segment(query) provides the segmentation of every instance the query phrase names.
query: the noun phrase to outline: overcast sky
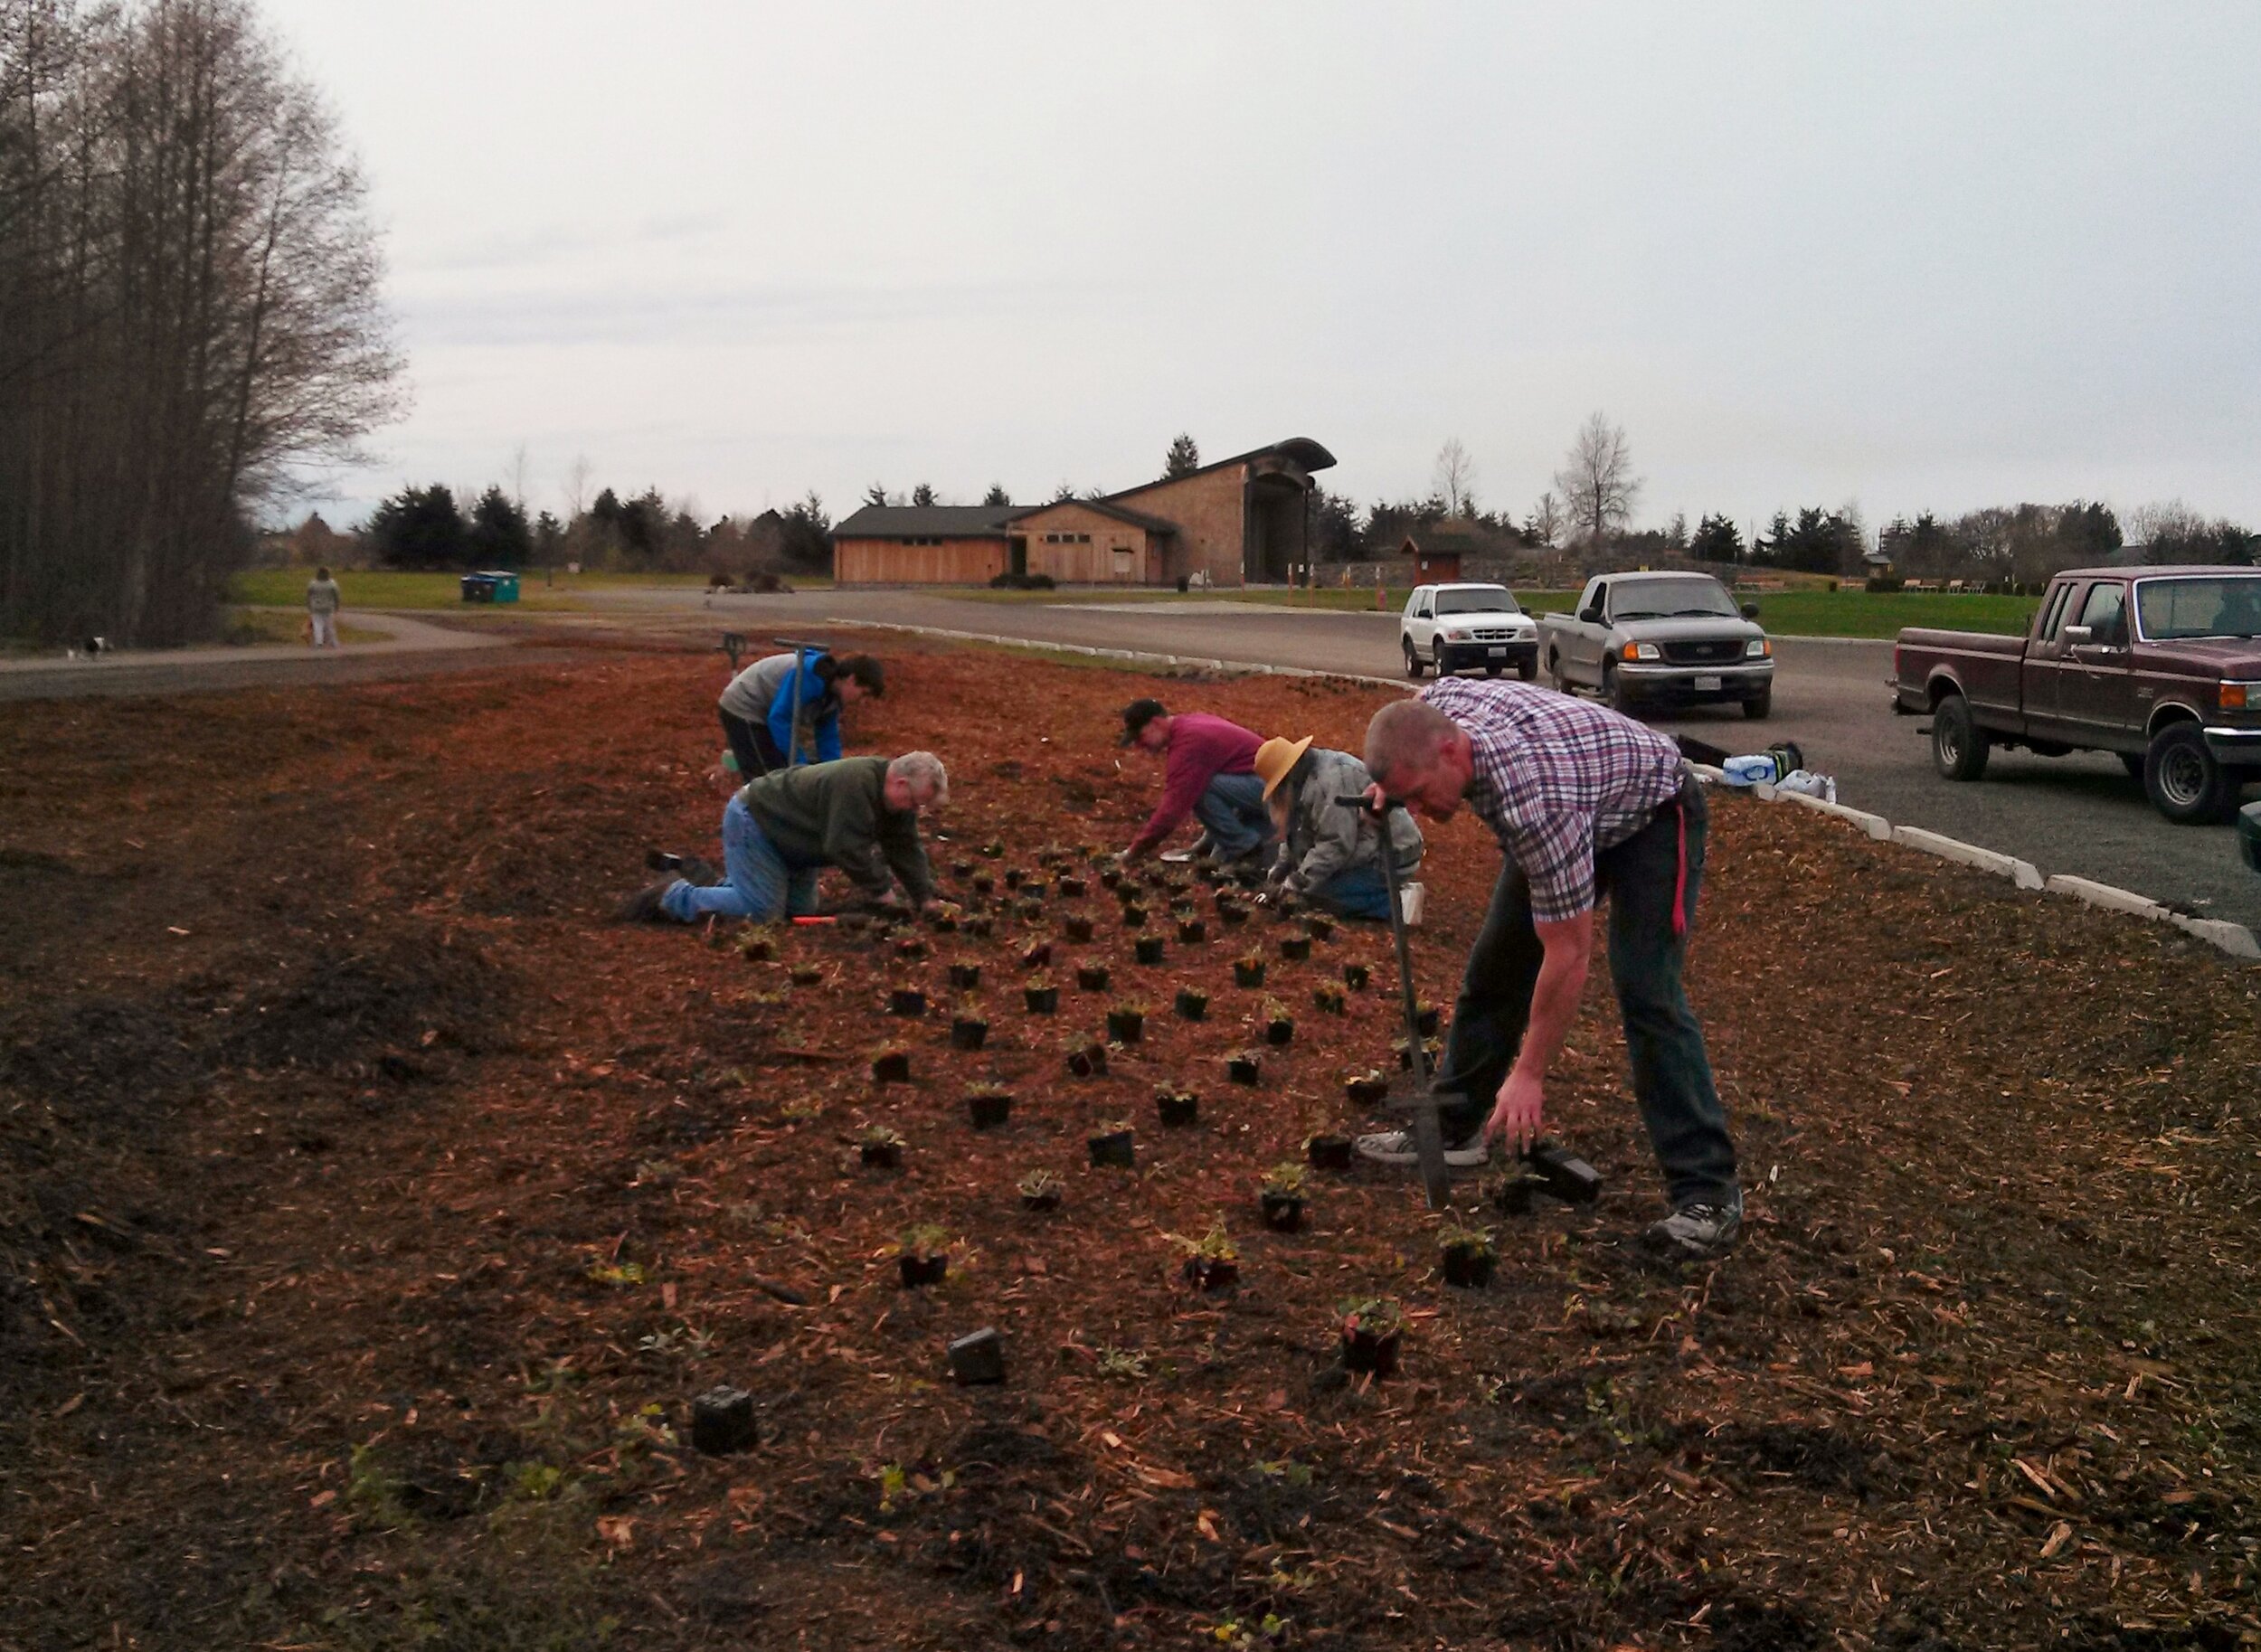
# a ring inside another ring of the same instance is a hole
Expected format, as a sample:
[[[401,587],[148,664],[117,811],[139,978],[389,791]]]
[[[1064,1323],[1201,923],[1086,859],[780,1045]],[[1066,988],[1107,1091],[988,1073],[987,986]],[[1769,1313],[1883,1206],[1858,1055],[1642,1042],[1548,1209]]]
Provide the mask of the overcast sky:
[[[2261,523],[2260,266],[2261,6],[2182,4],[1353,5],[561,4],[561,0],[264,0],[275,31],[331,100],[371,179],[415,401],[376,441],[382,463],[337,485],[328,513],[347,522],[403,480],[504,481],[523,442],[529,505],[558,508],[576,454],[623,493],[652,483],[712,517],[818,492],[840,514],[872,480],[971,502],[995,479],[1021,498],[1148,479],[1180,428],[1211,458],[1308,434],[1339,458],[1325,483],[1364,502],[1426,492],[1440,443],[1457,435],[1476,459],[1479,504],[1527,512],[1592,410],[1623,424],[1644,486],[1640,519],[1859,501],[1872,527],[1895,513],[2090,496],[2126,507],[2164,496]]]

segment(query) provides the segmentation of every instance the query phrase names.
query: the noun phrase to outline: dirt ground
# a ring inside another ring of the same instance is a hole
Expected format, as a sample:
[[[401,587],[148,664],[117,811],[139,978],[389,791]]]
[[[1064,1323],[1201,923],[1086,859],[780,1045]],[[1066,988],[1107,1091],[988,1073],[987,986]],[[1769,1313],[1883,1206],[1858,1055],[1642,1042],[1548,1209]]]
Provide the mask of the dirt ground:
[[[1691,980],[1745,1157],[1750,1232],[1728,1263],[1680,1275],[1643,1266],[1632,1242],[1659,1201],[1602,977],[1550,1096],[1554,1129],[1611,1178],[1598,1207],[1498,1214],[1471,1180],[1461,1216],[1493,1228],[1500,1265],[1489,1289],[1441,1283],[1434,1222],[1406,1176],[1313,1171],[1305,1232],[1267,1232],[1255,1190],[1316,1128],[1354,1126],[1344,1079],[1394,1060],[1385,938],[1344,930],[1291,963],[1270,916],[1227,929],[1204,889],[1150,889],[1135,932],[1082,854],[1128,839],[1159,776],[1112,748],[1113,708],[1141,691],[1355,749],[1377,692],[1277,679],[1171,684],[989,653],[891,652],[890,695],[853,713],[853,748],[937,750],[953,774],[934,849],[946,892],[994,930],[929,934],[927,957],[844,931],[793,930],[752,962],[725,937],[607,922],[650,845],[714,851],[713,659],[639,653],[409,684],[11,708],[0,749],[0,1647],[1225,1647],[2209,1648],[2256,1644],[2256,976],[2188,941],[1736,798],[1720,805]],[[1421,989],[1446,1008],[1498,854],[1470,821],[1433,832]],[[1386,1295],[1406,1315],[1398,1374],[1352,1379],[1338,1358],[1342,1303]],[[944,1015],[890,1018],[893,988],[949,1003],[951,963],[979,963],[988,1046],[953,1052]],[[724,1457],[691,1449],[690,1397],[722,1383],[751,1393],[752,1447]],[[1072,1077],[1065,1054],[1128,998],[1153,1012],[1101,1078]],[[1236,1287],[1197,1292],[1171,1241],[1221,1224],[1239,1252]],[[1002,1333],[1007,1381],[954,1386],[943,1345],[982,1326]],[[953,1242],[944,1283],[903,1289],[894,1245],[921,1223]],[[1026,1011],[1021,952],[1052,936],[1059,1013]],[[1110,1118],[1135,1125],[1136,1168],[1093,1169],[1084,1138]],[[1017,1098],[1006,1127],[976,1133],[962,1092],[995,1080]],[[1037,914],[972,893],[1008,869],[1048,885]],[[1199,1123],[1164,1130],[1151,1097],[1163,1085],[1200,1092]],[[866,1126],[907,1138],[899,1171],[858,1162]],[[1347,960],[1374,967],[1339,1017],[1317,1001]],[[1064,1187],[1057,1212],[1025,1212],[1017,1185],[1044,1168]],[[909,1083],[875,1084],[869,1062],[889,1042],[910,1053]],[[1294,1020],[1290,1043],[1262,1045],[1268,997]],[[1256,1046],[1259,1082],[1229,1083],[1224,1058]],[[1206,1022],[1171,1013],[1182,985],[1213,995]],[[1265,987],[1235,986],[1233,958],[1264,953]],[[1178,940],[1175,899],[1208,923],[1208,940]],[[1109,989],[1078,991],[1076,964],[1105,963]],[[1160,934],[1165,963],[1135,964],[1133,938]]]

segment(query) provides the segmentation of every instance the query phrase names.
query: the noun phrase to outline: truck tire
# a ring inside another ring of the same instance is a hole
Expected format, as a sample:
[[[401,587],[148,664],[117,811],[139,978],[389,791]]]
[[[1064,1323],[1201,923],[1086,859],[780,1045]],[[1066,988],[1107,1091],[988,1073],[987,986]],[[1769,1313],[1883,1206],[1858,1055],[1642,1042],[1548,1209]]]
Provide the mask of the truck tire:
[[[1424,674],[1424,667],[1410,639],[1401,639],[1401,645],[1405,660],[1405,674],[1409,679],[1419,681]]]
[[[2177,824],[2209,824],[2228,820],[2234,813],[2239,791],[2239,781],[2216,760],[2197,724],[2180,721],[2162,728],[2150,743],[2144,757],[2143,778],[2146,793],[2162,816]]]
[[[1517,668],[1519,680],[1528,683],[1533,681],[1537,674],[1537,664],[1535,656],[1519,659]]]
[[[1558,649],[1549,648],[1547,666],[1550,685],[1557,692],[1566,694],[1573,694],[1573,687],[1564,671]]]
[[[1611,708],[1625,715],[1634,715],[1635,700],[1614,666],[1604,665],[1602,687],[1602,696]]]
[[[1965,699],[1959,694],[1951,694],[1941,701],[1934,712],[1932,741],[1935,767],[1943,778],[1955,781],[1975,781],[1983,776],[1991,751],[1991,737],[1977,726]]]
[[[1744,713],[1748,721],[1765,721],[1771,713],[1771,685],[1766,691],[1754,698],[1745,700],[1742,703]]]

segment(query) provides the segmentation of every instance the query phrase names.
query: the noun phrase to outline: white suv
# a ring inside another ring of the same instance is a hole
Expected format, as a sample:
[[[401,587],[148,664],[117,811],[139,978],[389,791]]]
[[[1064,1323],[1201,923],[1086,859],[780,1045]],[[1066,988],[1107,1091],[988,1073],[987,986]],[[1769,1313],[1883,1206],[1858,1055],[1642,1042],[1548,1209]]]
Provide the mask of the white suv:
[[[1440,675],[1480,668],[1490,676],[1511,666],[1526,682],[1537,675],[1537,631],[1536,619],[1520,609],[1510,591],[1501,585],[1472,582],[1419,586],[1410,595],[1401,618],[1401,647],[1408,677],[1417,679],[1432,668]]]

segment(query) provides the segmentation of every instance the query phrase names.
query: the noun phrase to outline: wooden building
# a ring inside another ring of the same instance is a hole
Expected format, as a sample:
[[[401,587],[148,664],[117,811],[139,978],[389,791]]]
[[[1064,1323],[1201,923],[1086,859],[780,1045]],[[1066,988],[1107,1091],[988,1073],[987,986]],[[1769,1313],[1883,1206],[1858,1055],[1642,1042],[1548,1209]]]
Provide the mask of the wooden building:
[[[1410,583],[1419,585],[1458,582],[1462,576],[1462,560],[1465,551],[1458,541],[1445,541],[1435,535],[1425,533],[1406,536],[1401,546],[1399,553],[1412,561]]]
[[[1168,585],[1200,574],[1215,586],[1286,582],[1291,568],[1308,561],[1310,475],[1337,462],[1322,446],[1307,439],[1294,439],[1113,495],[1023,506],[865,506],[834,529],[835,578],[838,584],[984,583],[1004,572],[1047,576],[1062,583]]]

